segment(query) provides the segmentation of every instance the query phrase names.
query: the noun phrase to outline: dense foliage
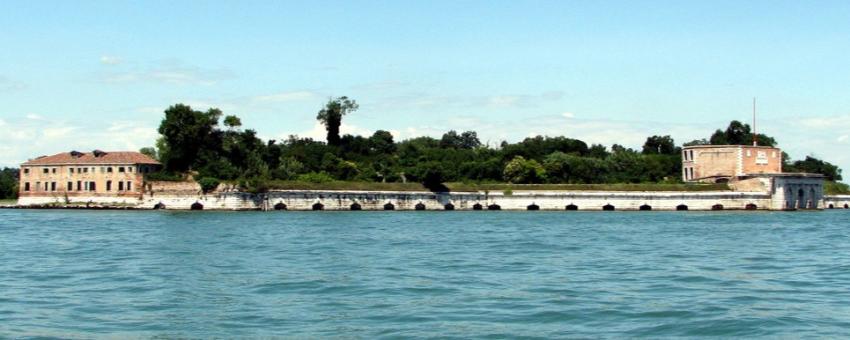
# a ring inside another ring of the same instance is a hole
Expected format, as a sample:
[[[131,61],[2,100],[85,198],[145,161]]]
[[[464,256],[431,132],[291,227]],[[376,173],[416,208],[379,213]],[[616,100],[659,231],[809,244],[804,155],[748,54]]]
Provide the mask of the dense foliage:
[[[4,168],[0,170],[0,199],[13,199],[17,198],[18,191],[19,175],[19,169],[13,168]]]
[[[611,148],[596,144],[588,146],[584,141],[563,137],[536,136],[514,143],[503,142],[497,147],[482,145],[475,131],[447,131],[441,138],[419,137],[396,142],[390,132],[379,130],[370,136],[338,135],[342,116],[357,109],[356,101],[344,97],[331,99],[318,113],[317,117],[327,128],[327,142],[293,136],[281,141],[259,139],[253,129],[242,129],[238,116],[224,117],[224,130],[217,125],[223,113],[216,109],[197,111],[180,103],[168,108],[159,129],[161,135],[156,148],[145,148],[144,153],[160,158],[168,173],[177,174],[190,171],[212,185],[212,179],[241,181],[246,186],[262,188],[268,180],[294,180],[313,183],[324,183],[336,181],[385,182],[417,182],[433,188],[447,182],[492,183],[635,183],[680,182],[681,150],[670,136],[649,136],[640,151],[614,144]],[[747,145],[752,136],[748,125],[733,120],[726,130],[718,130],[710,138],[689,143],[694,144],[727,143]],[[830,178],[840,179],[840,170],[828,163],[808,158],[789,165],[801,171],[835,172]],[[758,135],[762,145],[775,145],[774,138]]]

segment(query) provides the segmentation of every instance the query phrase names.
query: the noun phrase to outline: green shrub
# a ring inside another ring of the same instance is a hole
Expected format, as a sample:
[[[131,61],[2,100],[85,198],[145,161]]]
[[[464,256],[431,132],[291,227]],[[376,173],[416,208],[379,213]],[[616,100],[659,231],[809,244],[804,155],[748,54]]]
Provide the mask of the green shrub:
[[[171,172],[162,171],[150,173],[146,175],[146,179],[152,181],[181,181],[185,180],[185,176],[181,174]]]
[[[323,171],[321,172],[313,172],[300,175],[297,177],[297,181],[307,182],[312,183],[325,183],[334,181],[334,178],[327,173]]]
[[[205,177],[198,180],[197,181],[197,182],[201,187],[204,193],[208,193],[214,190],[219,186],[220,182],[218,179],[211,177]]]

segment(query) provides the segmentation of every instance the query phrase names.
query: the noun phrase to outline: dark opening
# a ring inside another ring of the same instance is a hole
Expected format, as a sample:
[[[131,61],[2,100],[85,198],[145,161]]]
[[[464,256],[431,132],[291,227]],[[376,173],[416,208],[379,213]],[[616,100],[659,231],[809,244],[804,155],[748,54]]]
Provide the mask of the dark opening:
[[[280,202],[276,204],[273,206],[274,210],[287,210],[287,205],[281,202]]]
[[[487,207],[488,210],[501,210],[501,207],[499,205],[495,204],[492,204]]]
[[[646,204],[642,205],[639,208],[640,211],[651,211],[652,209],[653,208],[649,205]]]
[[[678,211],[686,211],[688,210],[688,206],[683,204],[681,204],[676,207],[677,212]]]
[[[415,210],[425,210],[426,208],[424,204],[420,202],[415,205]]]
[[[164,204],[160,202],[160,203],[155,204],[153,208],[155,210],[165,209],[166,208],[165,204]]]
[[[719,178],[715,180],[715,183],[728,183],[729,181],[729,179],[727,178]]]
[[[190,208],[192,210],[203,210],[204,207],[203,204],[199,203],[200,202],[196,202],[192,204]]]
[[[829,204],[828,207],[828,209],[834,209],[834,205],[833,204]]]
[[[711,210],[723,210],[724,208],[725,207],[721,204],[716,204],[712,206]]]
[[[844,209],[846,209],[850,208],[850,206],[848,204],[844,204]]]
[[[566,210],[569,211],[574,211],[578,210],[578,208],[577,206],[573,204],[570,204],[566,206]]]
[[[483,210],[483,206],[481,204],[477,203],[473,205],[473,210]]]
[[[614,211],[615,209],[615,207],[614,206],[610,204],[607,204],[603,206],[603,211]]]
[[[395,207],[394,206],[392,203],[386,203],[383,207],[384,210],[394,210]]]
[[[445,210],[455,210],[455,206],[451,203],[447,203],[449,204],[445,204],[444,207]]]
[[[527,210],[532,211],[536,211],[540,209],[540,207],[539,206],[535,204],[530,204],[532,205],[527,206]]]
[[[360,204],[355,202],[350,205],[350,210],[354,211],[358,211],[362,210],[362,208]]]
[[[755,210],[757,209],[757,205],[752,203],[750,203],[745,206],[746,211],[747,210]]]
[[[312,205],[312,210],[315,211],[323,210],[324,209],[324,205],[320,203],[316,203]]]

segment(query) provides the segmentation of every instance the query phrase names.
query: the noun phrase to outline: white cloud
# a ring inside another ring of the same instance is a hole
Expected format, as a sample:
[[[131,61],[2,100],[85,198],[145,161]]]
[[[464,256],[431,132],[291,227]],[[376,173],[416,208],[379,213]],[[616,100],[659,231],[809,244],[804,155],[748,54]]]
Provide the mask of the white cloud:
[[[101,80],[107,83],[123,83],[146,82],[160,83],[178,85],[214,85],[222,81],[234,78],[234,74],[230,71],[225,69],[212,69],[193,66],[177,61],[167,61],[158,63],[150,67],[140,69],[120,71],[113,71],[105,73],[101,76]]]
[[[25,117],[30,120],[42,121],[45,120],[41,115],[33,113],[30,113],[25,115]]]
[[[282,92],[274,94],[258,96],[254,97],[253,100],[263,102],[286,102],[304,100],[312,99],[318,97],[318,95],[311,91],[291,91],[289,92]]]
[[[123,60],[120,58],[115,56],[105,55],[100,57],[100,63],[106,65],[116,65],[121,64]]]
[[[842,135],[837,138],[837,142],[843,142],[847,141],[850,137],[850,135],[845,135],[847,134],[843,135]]]
[[[575,117],[574,113],[570,112],[564,112],[560,114],[562,115],[561,116],[565,118],[570,119],[575,118]]]

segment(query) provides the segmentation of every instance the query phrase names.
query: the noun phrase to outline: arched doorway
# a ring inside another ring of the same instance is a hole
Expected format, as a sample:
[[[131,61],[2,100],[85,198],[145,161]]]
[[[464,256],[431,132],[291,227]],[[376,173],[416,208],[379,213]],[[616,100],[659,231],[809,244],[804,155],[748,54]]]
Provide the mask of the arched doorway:
[[[394,210],[395,208],[395,206],[391,203],[387,202],[383,207],[383,210]]]
[[[757,205],[753,203],[750,203],[745,206],[746,211],[747,210],[757,210]]]
[[[570,204],[565,207],[565,209],[568,211],[574,211],[578,210],[578,206],[574,204]]]
[[[686,211],[688,210],[688,206],[684,204],[679,204],[681,205],[676,206],[676,210],[679,211]]]
[[[490,210],[501,210],[501,207],[497,204],[492,204],[487,207],[489,211]]]
[[[160,202],[153,206],[153,209],[156,210],[165,209],[166,207],[164,203]]]
[[[312,205],[312,210],[315,211],[319,211],[324,209],[324,205],[318,202]]]
[[[477,203],[475,204],[474,204],[472,208],[474,209],[472,210],[483,210],[483,206],[481,204]]]
[[[275,209],[273,210],[287,210],[287,205],[282,202],[278,202],[280,203],[275,204],[273,208]]]
[[[721,204],[716,204],[711,207],[711,210],[723,210],[724,208],[725,207]]]
[[[646,204],[642,205],[639,208],[640,211],[651,211],[652,209],[652,207],[650,205]]]
[[[540,207],[537,205],[533,203],[532,204],[527,206],[527,210],[532,211],[536,211],[540,210]]]
[[[202,204],[198,202],[194,202],[190,207],[191,210],[203,210],[204,208],[203,204]]]
[[[614,206],[610,204],[607,204],[602,207],[603,212],[604,211],[614,211],[615,209],[615,207]]]
[[[455,210],[455,206],[451,203],[448,203],[444,205],[444,210],[450,211]]]
[[[416,204],[414,208],[418,211],[426,210],[426,206],[421,202],[420,202]]]
[[[358,211],[362,210],[362,207],[359,203],[355,202],[350,205],[350,210],[354,211]]]

